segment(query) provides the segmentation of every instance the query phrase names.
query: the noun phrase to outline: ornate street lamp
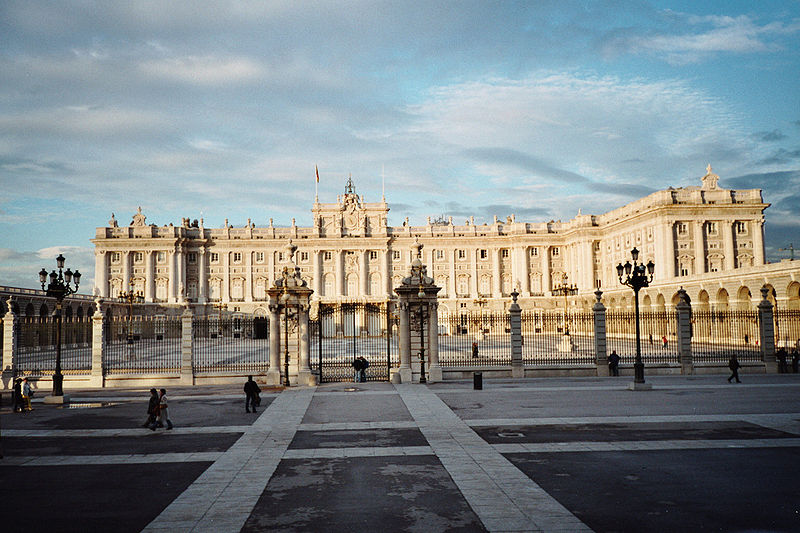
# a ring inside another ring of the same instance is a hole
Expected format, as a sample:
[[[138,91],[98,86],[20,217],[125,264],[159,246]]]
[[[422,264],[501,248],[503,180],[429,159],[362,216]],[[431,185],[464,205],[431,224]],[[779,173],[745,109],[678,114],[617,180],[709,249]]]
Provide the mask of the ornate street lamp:
[[[551,291],[554,296],[564,295],[564,335],[570,335],[569,330],[569,324],[567,316],[568,308],[568,297],[577,294],[578,288],[573,284],[568,284],[568,274],[565,272],[562,277],[562,282]]]
[[[283,290],[279,300],[284,314],[284,382],[285,387],[290,387],[289,366],[290,355],[289,352],[289,321],[297,317],[298,311],[294,309],[294,305],[289,303],[291,297],[287,290],[288,280],[288,269],[284,268],[283,275]]]
[[[641,354],[639,303],[638,295],[641,288],[648,287],[653,278],[655,265],[651,259],[646,265],[638,262],[639,250],[634,247],[631,251],[633,262],[627,261],[624,265],[620,263],[616,268],[618,275],[621,284],[631,287],[634,291],[635,311],[636,354],[634,365],[634,383],[645,383],[644,374],[644,365],[642,361]]]
[[[127,340],[127,344],[133,344],[134,340],[132,330],[132,312],[134,303],[144,303],[144,294],[140,291],[134,291],[132,285],[128,291],[120,291],[118,297],[127,303],[129,312],[128,317]]]
[[[217,327],[218,331],[217,334],[220,338],[223,337],[223,331],[221,317],[222,319],[222,311],[227,309],[227,305],[221,301],[212,305],[212,306],[218,310],[218,318]]]
[[[49,282],[46,289],[46,295],[56,299],[55,317],[56,321],[56,353],[55,372],[53,376],[53,396],[63,396],[63,375],[61,369],[61,328],[62,322],[61,311],[64,298],[77,292],[81,276],[77,269],[74,273],[68,268],[64,271],[65,258],[61,254],[56,258],[58,273],[54,270],[49,274]],[[43,291],[48,278],[48,272],[43,268],[39,273],[39,278]],[[75,288],[70,287],[74,280]]]
[[[425,322],[427,318],[428,307],[424,300],[426,296],[423,285],[423,275],[420,267],[420,283],[417,295],[421,300],[417,309],[417,315],[420,326],[420,378],[419,383],[423,384],[427,382],[425,371]]]

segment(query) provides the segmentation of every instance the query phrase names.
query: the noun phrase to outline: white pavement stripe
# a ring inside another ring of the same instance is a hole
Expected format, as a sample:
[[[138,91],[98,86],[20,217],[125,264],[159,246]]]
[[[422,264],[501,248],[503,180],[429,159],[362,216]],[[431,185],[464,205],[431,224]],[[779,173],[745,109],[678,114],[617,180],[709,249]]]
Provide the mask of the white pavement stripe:
[[[249,516],[288,447],[313,397],[315,388],[287,389],[272,402],[240,439],[142,531],[174,531],[226,533],[239,532]]]
[[[508,531],[592,531],[497,451],[482,439],[450,410],[431,390],[424,386],[404,384],[395,386],[429,444],[469,504],[488,530],[493,532]]]
[[[387,446],[385,447],[352,447],[330,448],[300,449],[288,449],[282,458],[286,459],[301,459],[334,458],[373,457],[406,456],[433,455],[433,450],[428,446]]]
[[[438,395],[457,394],[485,394],[490,393],[517,394],[521,392],[553,392],[576,391],[586,392],[591,391],[628,391],[629,381],[620,381],[612,385],[594,385],[589,383],[582,385],[558,386],[532,386],[510,387],[505,384],[499,383],[497,388],[493,388],[491,382],[484,381],[484,388],[480,391],[475,391],[471,383],[463,387],[441,388],[432,390]],[[654,391],[685,390],[720,389],[762,388],[798,388],[799,383],[750,383],[736,384],[735,388],[731,384],[722,381],[718,384],[680,384],[652,382]],[[719,378],[726,379],[721,374]]]
[[[214,462],[221,456],[223,452],[190,452],[186,453],[139,454],[121,455],[82,455],[62,456],[5,456],[2,461],[3,466],[56,466],[79,465],[100,465],[162,463],[193,462]]]
[[[1,433],[5,437],[23,437],[27,438],[44,437],[57,437],[61,438],[72,437],[124,437],[149,436],[166,432],[173,435],[198,434],[237,433],[245,433],[251,426],[210,426],[208,427],[177,427],[171,430],[160,429],[155,432],[145,428],[92,429],[52,430],[47,429],[5,430]]]
[[[325,423],[311,423],[301,424],[298,429],[300,431],[320,431],[343,430],[361,430],[384,429],[398,429],[417,428],[416,422],[410,421],[384,421],[382,422],[347,422]]]
[[[149,392],[145,392],[141,395],[131,396],[74,396],[70,395],[70,403],[76,404],[105,402],[109,403],[128,402],[140,402],[146,406],[149,396]],[[205,394],[207,395],[169,395],[170,401],[212,400],[218,401],[225,400],[241,400],[243,404],[245,398],[243,393],[238,394],[220,395]],[[268,397],[277,397],[280,393],[260,393],[262,399]],[[40,402],[44,402],[43,398],[33,399],[33,403]]]
[[[349,395],[396,395],[396,391],[392,390],[370,390],[358,389],[360,390],[349,391],[345,390],[339,391],[322,391],[315,394],[318,396],[326,396]],[[355,384],[354,388],[358,386]]]
[[[518,443],[510,444],[496,444],[492,447],[501,454],[520,453],[538,453],[632,451],[691,450],[689,449],[770,448],[800,447],[800,439],[790,438],[782,439],[747,439],[725,440],[700,439],[694,440],[629,441],[591,442]]]

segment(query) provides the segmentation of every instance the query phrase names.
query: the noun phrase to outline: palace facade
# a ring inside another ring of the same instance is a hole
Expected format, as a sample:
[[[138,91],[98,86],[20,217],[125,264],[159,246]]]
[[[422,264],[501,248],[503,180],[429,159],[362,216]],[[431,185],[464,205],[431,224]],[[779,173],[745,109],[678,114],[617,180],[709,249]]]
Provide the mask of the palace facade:
[[[148,223],[140,208],[128,225],[120,226],[113,215],[107,226],[98,228],[93,242],[96,248],[95,293],[103,297],[114,297],[130,287],[143,293],[145,301],[180,305],[185,299],[199,307],[226,304],[229,311],[266,315],[267,293],[289,259],[286,247],[290,240],[298,247],[296,261],[313,292],[312,300],[324,303],[385,302],[409,273],[414,240],[423,244],[423,263],[440,288],[440,309],[444,313],[467,309],[505,309],[515,288],[523,306],[546,308],[564,305],[551,294],[565,279],[579,290],[571,305],[590,306],[597,288],[605,292],[608,305],[629,305],[633,292],[619,284],[615,265],[629,261],[631,248],[640,249],[640,260],[653,260],[656,266],[653,286],[643,292],[645,305],[669,306],[680,286],[689,288],[693,301],[715,306],[745,297],[748,306],[760,299],[758,288],[769,281],[763,272],[780,271],[778,299],[796,300],[799,286],[795,261],[787,269],[765,264],[763,231],[765,204],[760,189],[736,190],[721,188],[709,165],[698,186],[664,189],[602,215],[579,214],[569,221],[527,222],[512,216],[477,225],[472,217],[459,225],[450,220],[430,220],[423,226],[388,226],[389,205],[385,202],[364,202],[350,179],[336,203],[314,202],[312,227],[291,227],[257,226],[249,220],[244,227],[206,228],[201,220],[160,226]],[[748,277],[754,280],[745,293],[740,288]]]

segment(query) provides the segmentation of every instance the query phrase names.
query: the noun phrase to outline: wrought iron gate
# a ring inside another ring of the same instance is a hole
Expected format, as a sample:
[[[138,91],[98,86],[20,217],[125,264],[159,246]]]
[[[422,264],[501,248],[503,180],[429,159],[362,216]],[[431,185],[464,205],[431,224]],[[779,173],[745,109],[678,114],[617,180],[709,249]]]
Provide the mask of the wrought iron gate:
[[[375,304],[354,303],[334,305],[320,305],[316,318],[310,321],[311,351],[311,369],[319,376],[319,382],[354,381],[354,370],[352,363],[356,357],[362,356],[368,361],[369,365],[365,372],[367,381],[389,381],[391,373],[391,368],[399,366],[397,322],[388,304]]]

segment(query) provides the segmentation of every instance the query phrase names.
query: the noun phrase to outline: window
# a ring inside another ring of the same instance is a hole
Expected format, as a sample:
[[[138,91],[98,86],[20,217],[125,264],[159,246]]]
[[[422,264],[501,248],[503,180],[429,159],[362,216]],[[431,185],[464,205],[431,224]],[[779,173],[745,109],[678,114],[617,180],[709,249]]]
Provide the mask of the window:
[[[195,252],[191,252],[187,254],[187,260],[189,264],[195,264],[197,261],[197,253]]]
[[[134,252],[133,256],[135,264],[136,263],[141,263],[143,259],[143,253],[141,252]]]
[[[509,256],[509,250],[507,249],[502,249],[501,252],[501,257],[504,258],[508,258]]]
[[[392,253],[392,259],[396,261],[399,261],[401,257],[401,254],[399,250],[394,250]]]
[[[436,250],[435,253],[435,258],[438,260],[440,260],[444,259],[444,251],[442,250]]]
[[[560,252],[558,247],[553,247],[552,250],[552,256],[555,257],[559,256],[559,254]]]
[[[738,221],[735,223],[736,233],[741,235],[743,234],[747,234],[747,226],[746,222]]]
[[[488,251],[484,249],[482,249],[479,251],[479,255],[480,259],[484,260],[487,259],[488,255]]]
[[[300,253],[300,258],[301,262],[307,262],[309,258],[308,252],[304,252],[306,251]]]
[[[241,263],[242,257],[242,256],[241,252],[235,252],[232,254],[233,262],[236,263]]]
[[[263,263],[264,259],[264,252],[255,252],[254,256],[256,264],[257,263]]]
[[[372,260],[377,260],[378,256],[377,251],[372,250],[370,251],[369,252],[369,259]]]
[[[466,258],[466,254],[465,250],[461,249],[457,250],[457,257],[462,260]]]
[[[215,252],[211,252],[210,255],[210,262],[213,263],[218,263],[219,261],[219,254]]]
[[[676,228],[677,226],[677,233],[680,235],[686,235],[688,231],[687,226],[687,224],[683,222],[678,222]]]
[[[332,258],[332,252],[330,251],[326,251],[323,253],[323,257],[325,261],[330,261]]]
[[[530,250],[530,255],[533,257],[537,257],[538,255],[538,248],[534,247],[533,246]]]
[[[283,262],[284,260],[284,253],[282,252],[278,252],[278,260],[279,262]]]
[[[708,235],[717,235],[718,233],[718,226],[717,222],[707,222],[706,225]]]
[[[689,274],[688,268],[687,265],[683,264],[681,264],[680,267],[680,271],[679,275],[682,276],[688,276]]]
[[[166,262],[166,252],[162,251],[158,251],[156,255],[157,255],[157,261],[158,263],[162,263]]]
[[[116,263],[120,262],[120,253],[118,252],[112,252],[110,255],[110,259],[112,263]]]

